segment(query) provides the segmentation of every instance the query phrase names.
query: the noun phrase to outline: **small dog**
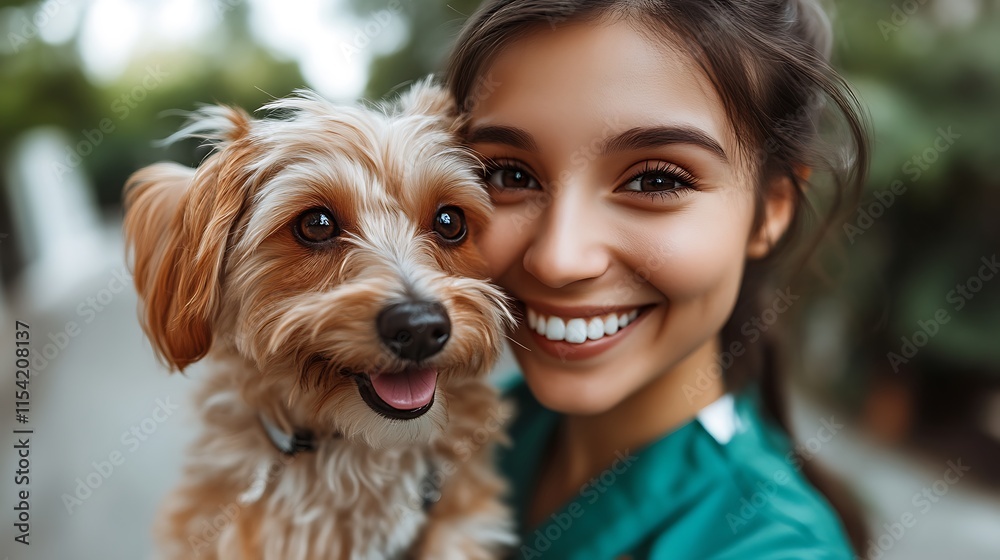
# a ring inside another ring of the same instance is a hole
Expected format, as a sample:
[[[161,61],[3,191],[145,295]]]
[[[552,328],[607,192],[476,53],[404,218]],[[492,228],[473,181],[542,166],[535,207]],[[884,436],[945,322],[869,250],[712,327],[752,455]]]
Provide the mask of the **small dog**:
[[[266,559],[496,558],[514,541],[508,510],[499,499],[506,486],[491,467],[491,447],[503,440],[502,421],[510,415],[483,377],[499,356],[505,331],[514,320],[503,293],[488,283],[472,238],[488,220],[492,208],[473,157],[455,138],[461,120],[449,95],[429,79],[415,85],[395,103],[373,108],[335,106],[306,90],[262,108],[277,114],[257,121],[237,108],[207,107],[170,140],[195,136],[213,143],[213,153],[196,169],[162,162],[136,172],[126,184],[124,229],[141,305],[140,320],[159,357],[178,371],[210,354],[214,361],[196,400],[204,427],[189,456],[181,486],[168,498],[155,530],[165,558]]]

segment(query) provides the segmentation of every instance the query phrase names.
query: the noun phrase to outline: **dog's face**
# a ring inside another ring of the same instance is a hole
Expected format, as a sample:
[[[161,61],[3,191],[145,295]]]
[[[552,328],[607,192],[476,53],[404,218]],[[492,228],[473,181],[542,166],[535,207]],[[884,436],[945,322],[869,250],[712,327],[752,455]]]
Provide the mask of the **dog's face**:
[[[217,144],[214,152],[196,171],[172,164],[158,164],[137,172],[126,187],[126,236],[131,249],[137,289],[144,302],[143,324],[158,353],[173,367],[182,369],[215,347],[237,352],[265,376],[294,377],[296,394],[307,395],[312,420],[328,422],[347,437],[363,439],[373,447],[426,439],[444,420],[439,388],[458,378],[484,374],[501,351],[503,332],[512,319],[501,293],[483,279],[485,268],[472,240],[489,218],[491,207],[473,158],[454,140],[455,110],[446,92],[422,82],[409,91],[393,110],[383,112],[355,107],[336,107],[310,94],[274,102],[264,109],[284,113],[280,119],[253,120],[239,110],[211,107],[179,134],[209,138]]]

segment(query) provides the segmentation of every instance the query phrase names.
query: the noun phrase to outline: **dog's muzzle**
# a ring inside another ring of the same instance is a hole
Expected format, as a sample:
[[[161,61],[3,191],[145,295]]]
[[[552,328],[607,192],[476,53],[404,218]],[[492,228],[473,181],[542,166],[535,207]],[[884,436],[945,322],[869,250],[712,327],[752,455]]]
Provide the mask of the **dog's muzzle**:
[[[433,407],[438,375],[437,369],[426,365],[425,360],[438,354],[445,346],[451,336],[451,323],[446,308],[441,303],[434,301],[407,301],[386,306],[376,318],[376,328],[380,339],[390,352],[408,365],[400,371],[382,371],[370,373],[351,372],[363,400],[374,412],[391,419],[408,420],[422,416]]]

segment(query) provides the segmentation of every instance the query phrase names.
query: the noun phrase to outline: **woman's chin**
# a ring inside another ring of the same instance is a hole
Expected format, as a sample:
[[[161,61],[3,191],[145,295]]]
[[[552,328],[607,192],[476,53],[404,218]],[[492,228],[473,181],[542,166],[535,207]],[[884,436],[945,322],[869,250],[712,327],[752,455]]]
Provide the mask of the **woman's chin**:
[[[546,408],[562,414],[584,416],[601,414],[615,407],[623,400],[625,395],[619,393],[622,389],[620,379],[616,382],[597,372],[576,372],[560,371],[545,367],[534,368],[526,364],[521,370],[526,382],[536,399]]]

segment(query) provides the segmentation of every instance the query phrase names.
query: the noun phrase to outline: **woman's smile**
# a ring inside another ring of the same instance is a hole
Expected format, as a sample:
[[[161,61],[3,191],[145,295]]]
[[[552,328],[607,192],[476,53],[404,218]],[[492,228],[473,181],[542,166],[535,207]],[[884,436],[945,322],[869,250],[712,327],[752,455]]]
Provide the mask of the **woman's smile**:
[[[629,336],[653,308],[653,304],[644,304],[613,306],[596,306],[592,305],[562,306],[533,301],[529,303],[518,301],[524,317],[518,326],[518,338],[530,340],[529,344],[562,361],[583,360],[604,353]]]

